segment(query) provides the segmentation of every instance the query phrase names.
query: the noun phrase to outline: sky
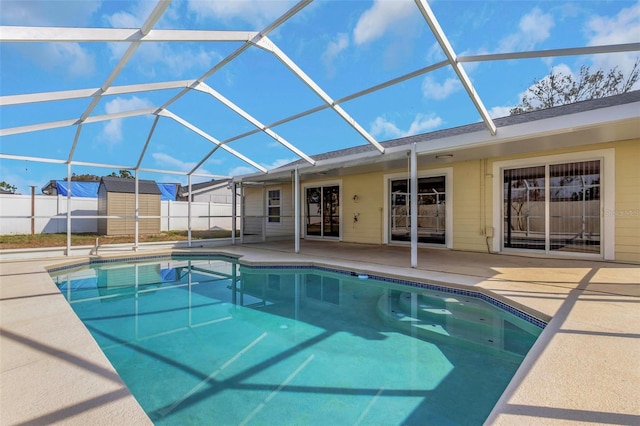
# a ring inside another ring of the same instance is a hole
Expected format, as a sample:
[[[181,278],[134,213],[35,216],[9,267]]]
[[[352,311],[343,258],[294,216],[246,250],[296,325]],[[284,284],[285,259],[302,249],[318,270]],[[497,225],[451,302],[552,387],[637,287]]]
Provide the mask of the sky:
[[[268,35],[269,39],[335,101],[447,59],[413,0],[315,0]],[[464,56],[640,42],[640,1],[448,1],[441,0],[428,2],[457,56]],[[378,142],[477,122],[482,119],[451,67],[447,66],[339,104],[351,117]],[[0,43],[0,96],[102,87],[130,44],[125,42],[69,42],[65,43]],[[137,164],[155,121],[153,114],[82,125],[76,148],[72,148],[78,125],[0,137],[0,153],[28,157],[67,160],[73,151],[72,161],[117,166],[104,168],[73,164],[71,173],[104,175]],[[266,126],[325,103],[272,53],[252,46],[207,78],[204,82]],[[507,115],[534,81],[554,72],[576,75],[582,65],[607,71],[613,67],[628,73],[640,52],[466,63],[462,64],[487,110],[494,118]],[[116,28],[140,28],[155,6],[155,1],[72,0],[0,0],[0,24],[4,26],[38,26]],[[240,42],[143,42],[115,79],[112,86],[198,79],[242,46]],[[233,1],[173,0],[153,29],[241,30],[260,31],[296,4],[286,0],[239,0]],[[181,173],[140,172],[140,179],[187,184],[186,174],[215,147],[211,142],[169,117],[160,117],[141,162],[143,168]],[[271,130],[309,156],[369,143],[331,109],[325,109],[275,127]],[[208,94],[191,90],[166,109],[221,142],[256,129],[253,125]],[[80,118],[92,101],[83,99],[0,106],[0,125],[2,129]],[[66,178],[67,165],[0,158],[0,180],[18,186],[18,193],[30,194],[30,186],[36,186],[36,194],[49,180]],[[228,146],[269,170],[301,158],[264,132],[231,141]],[[178,89],[103,96],[89,116],[160,107],[179,93]],[[257,172],[256,168],[220,148],[202,164],[192,182]]]

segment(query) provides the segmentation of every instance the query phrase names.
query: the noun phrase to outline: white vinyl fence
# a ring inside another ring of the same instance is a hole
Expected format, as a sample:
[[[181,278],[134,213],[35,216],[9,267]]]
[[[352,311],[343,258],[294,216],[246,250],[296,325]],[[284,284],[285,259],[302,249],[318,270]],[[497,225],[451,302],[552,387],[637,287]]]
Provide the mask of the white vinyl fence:
[[[37,195],[32,198],[30,195],[22,195],[0,194],[0,235],[19,234],[31,234],[33,225],[33,233],[67,233],[67,196],[53,196]],[[232,204],[201,202],[191,202],[191,230],[207,230],[220,228],[230,230],[232,226]],[[97,198],[89,198],[71,197],[71,233],[97,233],[98,226],[97,209]],[[161,231],[188,230],[189,203],[184,201],[161,201]],[[241,219],[237,218],[237,230]],[[34,212],[32,217],[32,202]],[[237,212],[241,212],[238,205]]]

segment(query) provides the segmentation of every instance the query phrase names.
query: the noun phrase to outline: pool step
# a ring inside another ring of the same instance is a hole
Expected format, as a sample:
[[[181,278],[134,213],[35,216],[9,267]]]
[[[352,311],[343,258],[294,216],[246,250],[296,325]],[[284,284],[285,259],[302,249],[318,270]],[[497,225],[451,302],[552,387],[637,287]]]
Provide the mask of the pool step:
[[[502,356],[512,358],[517,361],[521,360],[525,353],[513,352],[507,343],[507,339],[511,340],[514,336],[514,331],[506,329],[500,330],[493,327],[490,321],[484,321],[478,318],[474,312],[465,314],[462,306],[454,306],[459,301],[449,302],[454,304],[453,309],[425,305],[418,310],[417,315],[412,316],[410,306],[411,297],[409,293],[396,293],[390,292],[379,299],[377,308],[378,314],[386,323],[401,331],[413,334],[417,333],[418,337],[428,340],[457,344],[475,348],[484,351],[497,351]],[[493,321],[497,321],[494,316]],[[407,303],[407,294],[409,294]],[[459,318],[459,316],[468,318]]]
[[[434,321],[441,324],[447,324],[451,325],[456,323],[473,328],[491,328],[493,322],[500,321],[503,317],[500,311],[492,310],[485,306],[479,305],[477,301],[464,302],[451,298],[456,301],[449,301],[444,307],[440,304],[432,305],[433,298],[427,298],[422,295],[418,295],[416,311],[417,316],[428,321]],[[412,306],[411,293],[406,292],[399,294],[399,307],[404,312],[412,312]]]

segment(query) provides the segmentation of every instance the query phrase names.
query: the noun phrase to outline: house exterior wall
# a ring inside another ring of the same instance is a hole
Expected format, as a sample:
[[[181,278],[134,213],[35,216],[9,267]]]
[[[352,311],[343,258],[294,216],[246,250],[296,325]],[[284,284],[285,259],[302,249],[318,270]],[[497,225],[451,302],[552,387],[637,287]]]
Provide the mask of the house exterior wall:
[[[383,214],[384,194],[382,185],[383,173],[367,173],[358,175],[343,177],[342,182],[342,231],[343,241],[370,244],[381,244],[383,232]]]
[[[262,236],[264,221],[264,196],[262,187],[257,187],[245,186],[243,189],[244,194],[243,227],[243,233],[246,235],[257,235]],[[291,232],[293,235],[293,228]]]
[[[614,215],[616,239],[615,252],[616,260],[640,262],[640,139],[616,144],[616,203],[614,212],[604,211],[604,215]]]
[[[486,251],[499,245],[501,228],[495,224],[500,224],[502,212],[496,206],[493,199],[497,181],[499,189],[501,176],[494,174],[494,163],[558,156],[570,159],[572,155],[589,157],[591,151],[615,153],[607,162],[608,170],[603,170],[603,180],[615,178],[614,194],[603,193],[603,200],[616,200],[612,209],[603,201],[601,208],[602,221],[605,225],[603,231],[613,235],[604,235],[610,240],[613,247],[611,258],[620,261],[640,262],[640,151],[640,139],[566,149],[542,151],[523,155],[457,162],[446,165],[451,168],[452,194],[447,194],[447,208],[453,207],[453,231],[451,248],[466,251]],[[342,241],[371,244],[380,244],[384,242],[385,229],[388,225],[385,190],[386,176],[407,173],[404,169],[345,176],[341,176],[338,180],[341,186]],[[264,214],[264,202],[262,188],[247,188],[245,192],[245,214],[258,216]],[[293,217],[292,185],[273,185],[266,188],[279,187],[282,191],[282,209]],[[267,226],[266,237],[277,235],[293,235],[294,219],[283,222],[280,227]],[[308,181],[301,181],[301,233],[304,238],[304,187],[326,182],[322,180]],[[614,215],[614,231],[608,231],[606,223]],[[443,167],[420,167],[419,174]],[[591,210],[593,205],[586,205]],[[494,237],[489,237],[492,230]],[[613,163],[614,171],[610,170]]]
[[[226,204],[232,204],[233,195],[230,189],[225,186],[225,187],[207,191],[203,191],[202,193],[194,193],[192,200],[194,202],[204,202]]]

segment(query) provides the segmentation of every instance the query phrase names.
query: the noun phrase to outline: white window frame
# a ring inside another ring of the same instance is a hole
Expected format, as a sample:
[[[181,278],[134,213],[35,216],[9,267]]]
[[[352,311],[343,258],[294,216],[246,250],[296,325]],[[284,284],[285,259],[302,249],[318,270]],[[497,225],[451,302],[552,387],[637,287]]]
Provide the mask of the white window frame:
[[[307,183],[301,186],[301,215],[300,219],[301,223],[302,234],[304,238],[321,240],[338,241],[342,241],[343,237],[343,189],[342,180],[331,180],[319,182]],[[340,191],[339,202],[340,228],[339,237],[331,237],[307,235],[307,229],[305,220],[307,212],[306,194],[307,188],[316,187],[324,187],[327,186],[338,186]]]
[[[607,260],[615,260],[615,215],[606,215],[604,212],[615,211],[615,148],[532,157],[493,162],[493,225],[494,233],[492,244],[493,252],[519,252],[537,254],[534,250],[514,249],[502,249],[503,231],[502,227],[503,215],[503,171],[506,169],[537,166],[546,166],[556,164],[597,160],[601,160],[600,184],[601,204],[600,208],[601,224],[601,252],[597,254],[550,251],[539,251],[539,254],[551,255],[560,257],[565,256],[575,257],[600,258]],[[549,203],[548,197],[544,197]]]
[[[283,205],[282,201],[282,197],[283,193],[281,187],[267,187],[265,196],[266,195],[265,199],[266,203],[265,210],[266,212],[265,217],[267,226],[281,226],[283,221],[282,212]],[[277,207],[279,208],[278,222],[271,222],[270,219],[277,216],[269,216],[269,207],[276,207],[269,205],[269,191],[279,191],[279,203]]]
[[[445,245],[438,244],[419,243],[420,246],[453,248],[453,210],[454,206],[453,199],[453,167],[423,170],[419,170],[417,176],[419,178],[445,176],[446,203],[445,216]],[[389,188],[391,180],[407,179],[407,172],[388,174],[383,175],[383,192],[384,196],[383,215],[384,220],[383,233],[383,243],[390,245],[406,245],[411,243],[399,242],[391,242],[389,233],[390,213],[389,205],[390,203],[390,197]]]

